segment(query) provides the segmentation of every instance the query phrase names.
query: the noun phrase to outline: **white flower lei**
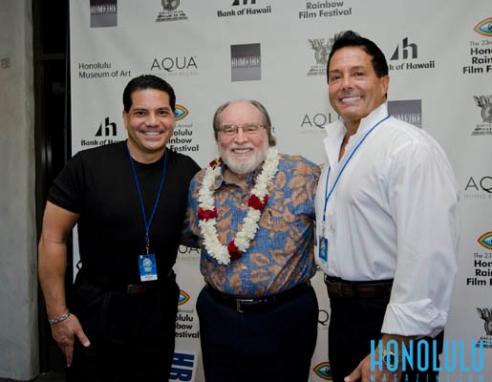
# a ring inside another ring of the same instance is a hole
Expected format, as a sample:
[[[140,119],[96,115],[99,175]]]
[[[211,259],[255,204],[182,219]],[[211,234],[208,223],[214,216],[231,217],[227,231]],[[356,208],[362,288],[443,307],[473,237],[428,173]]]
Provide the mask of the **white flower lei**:
[[[233,253],[240,252],[238,256],[232,258],[238,258],[240,254],[248,249],[258,229],[258,225],[262,211],[268,199],[268,186],[278,170],[279,159],[278,150],[274,147],[270,147],[267,151],[265,161],[261,172],[258,176],[255,186],[252,190],[250,198],[248,202],[249,208],[246,216],[243,222],[242,230],[238,232],[235,239],[226,246],[220,243],[216,227],[217,219],[217,210],[215,204],[214,191],[211,189],[216,179],[221,174],[222,162],[220,159],[211,162],[206,171],[201,188],[198,195],[199,209],[199,224],[204,240],[205,247],[210,256],[217,260],[219,264],[225,265],[229,264]],[[258,206],[252,206],[250,202],[256,199]],[[232,245],[232,250],[227,248]]]

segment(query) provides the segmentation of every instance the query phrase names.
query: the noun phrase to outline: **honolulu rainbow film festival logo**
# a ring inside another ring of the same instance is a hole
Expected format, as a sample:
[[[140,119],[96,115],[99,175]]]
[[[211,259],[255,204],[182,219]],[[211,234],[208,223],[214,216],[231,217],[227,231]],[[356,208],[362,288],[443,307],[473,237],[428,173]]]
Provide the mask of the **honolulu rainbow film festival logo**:
[[[478,242],[479,244],[487,249],[488,249],[492,250],[492,231],[490,232],[485,233],[478,238]]]
[[[324,362],[317,364],[313,369],[314,373],[323,380],[332,381],[332,376],[330,364],[329,362]]]
[[[189,113],[189,110],[185,107],[181,105],[177,104],[176,103],[175,110],[175,117],[176,121],[179,121],[187,117]]]
[[[474,28],[474,31],[484,36],[488,37],[492,37],[492,17],[489,17],[477,23]]]
[[[190,296],[186,291],[182,290],[180,290],[180,292],[178,300],[178,306],[181,306],[185,304],[189,301],[191,297]]]

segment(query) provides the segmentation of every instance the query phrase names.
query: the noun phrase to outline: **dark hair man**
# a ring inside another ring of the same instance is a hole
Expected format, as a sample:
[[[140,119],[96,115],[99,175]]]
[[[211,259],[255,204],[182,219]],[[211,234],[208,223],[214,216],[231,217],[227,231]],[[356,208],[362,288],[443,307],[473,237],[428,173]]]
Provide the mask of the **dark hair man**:
[[[185,213],[188,188],[191,179],[200,167],[190,158],[165,148],[175,129],[175,94],[171,86],[165,81],[153,75],[143,75],[130,80],[123,93],[124,110],[122,114],[128,136],[126,141],[86,150],[78,153],[68,162],[50,189],[43,221],[43,228],[39,245],[39,276],[44,295],[53,337],[67,358],[69,381],[168,381],[174,352],[175,338],[175,323],[179,291],[172,268],[175,262]],[[66,240],[77,222],[81,266],[73,288],[72,306],[68,310],[64,282],[66,264]]]
[[[403,347],[409,349],[424,340],[439,353],[442,346],[443,330],[448,317],[456,270],[456,258],[460,229],[458,202],[459,190],[451,167],[444,152],[434,139],[423,130],[389,116],[386,101],[389,81],[388,68],[385,57],[375,43],[349,30],[336,36],[327,66],[330,103],[341,119],[326,127],[327,136],[323,142],[328,159],[320,179],[316,200],[316,212],[318,244],[317,262],[324,272],[331,308],[329,335],[329,356],[334,382],[398,380],[401,375],[404,381],[435,381],[439,372],[432,367],[439,362],[431,359],[426,371],[418,371],[416,359],[404,365],[401,358]]]

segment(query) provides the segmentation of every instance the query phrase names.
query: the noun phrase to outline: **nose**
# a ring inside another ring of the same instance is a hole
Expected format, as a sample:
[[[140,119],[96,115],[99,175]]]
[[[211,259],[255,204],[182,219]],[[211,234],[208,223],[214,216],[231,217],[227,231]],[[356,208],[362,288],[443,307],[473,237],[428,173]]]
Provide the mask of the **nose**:
[[[351,77],[348,75],[344,75],[342,78],[342,88],[346,89],[347,88],[351,88],[352,81],[351,83]]]
[[[244,132],[242,128],[243,127],[238,127],[238,129],[236,134],[234,137],[234,141],[238,143],[244,142],[247,140],[247,136]]]
[[[153,112],[149,112],[146,119],[146,124],[149,126],[156,126],[158,123],[158,119],[155,113]]]

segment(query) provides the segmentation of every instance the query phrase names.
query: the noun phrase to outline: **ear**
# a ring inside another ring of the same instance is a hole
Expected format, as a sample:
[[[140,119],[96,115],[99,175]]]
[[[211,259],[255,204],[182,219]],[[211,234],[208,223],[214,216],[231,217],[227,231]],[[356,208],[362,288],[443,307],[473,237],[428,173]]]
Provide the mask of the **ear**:
[[[122,112],[122,117],[125,127],[126,129],[127,127],[127,122],[128,114],[124,109]]]
[[[386,98],[386,95],[388,91],[389,86],[389,82],[390,78],[389,75],[385,75],[387,76],[383,76],[380,80],[381,82],[381,86],[382,94],[383,98]]]

